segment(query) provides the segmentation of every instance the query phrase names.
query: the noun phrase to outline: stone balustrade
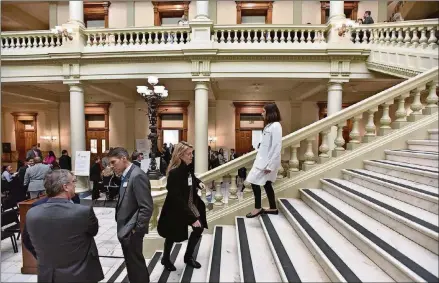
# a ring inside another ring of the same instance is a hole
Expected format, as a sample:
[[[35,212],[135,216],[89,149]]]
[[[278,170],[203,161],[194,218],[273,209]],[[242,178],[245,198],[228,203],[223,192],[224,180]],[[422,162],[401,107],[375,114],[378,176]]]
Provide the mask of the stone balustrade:
[[[1,37],[1,50],[9,50],[13,49],[26,51],[38,49],[46,49],[53,48],[61,46],[63,44],[63,40],[60,36],[52,34],[50,31],[43,30],[41,31],[29,31],[7,32],[2,32]]]

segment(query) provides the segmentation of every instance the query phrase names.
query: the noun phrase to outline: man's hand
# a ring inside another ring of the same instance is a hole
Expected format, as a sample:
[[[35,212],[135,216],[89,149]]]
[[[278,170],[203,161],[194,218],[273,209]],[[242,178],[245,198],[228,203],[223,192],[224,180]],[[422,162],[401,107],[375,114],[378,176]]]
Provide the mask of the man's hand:
[[[198,220],[191,225],[194,227],[201,227],[201,222],[200,224],[199,220]]]
[[[202,190],[204,190],[206,187],[204,183],[200,182],[199,184],[199,188]]]

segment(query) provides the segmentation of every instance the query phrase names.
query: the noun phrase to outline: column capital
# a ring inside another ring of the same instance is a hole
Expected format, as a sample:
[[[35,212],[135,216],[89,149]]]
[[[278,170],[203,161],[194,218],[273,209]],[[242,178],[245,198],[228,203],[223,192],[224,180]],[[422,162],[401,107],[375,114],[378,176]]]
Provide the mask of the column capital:
[[[67,80],[63,81],[63,85],[64,84],[71,86],[74,85],[78,86],[82,86],[84,84],[79,80]]]
[[[328,86],[333,85],[343,85],[341,84],[345,83],[349,82],[349,79],[329,79],[328,82]]]
[[[83,85],[80,81],[76,80],[72,81],[64,81],[63,84],[65,84],[69,86],[69,91],[72,92],[79,92],[83,93],[84,92]]]
[[[196,79],[192,79],[192,80],[195,84],[195,90],[203,89],[204,90],[209,90],[210,79],[208,78],[198,78]]]

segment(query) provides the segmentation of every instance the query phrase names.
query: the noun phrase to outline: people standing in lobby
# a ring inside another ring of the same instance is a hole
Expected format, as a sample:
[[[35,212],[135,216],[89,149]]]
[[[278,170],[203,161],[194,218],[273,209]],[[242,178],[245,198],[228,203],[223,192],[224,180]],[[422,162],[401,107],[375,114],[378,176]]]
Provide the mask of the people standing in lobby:
[[[165,238],[164,249],[163,256],[161,262],[168,271],[175,271],[176,269],[170,259],[170,254],[174,243],[184,241],[188,239],[188,226],[192,226],[192,232],[189,239],[184,259],[186,264],[195,268],[200,268],[201,266],[193,257],[194,250],[201,237],[203,230],[208,227],[207,225],[205,204],[198,195],[198,189],[205,189],[205,186],[191,171],[189,166],[192,161],[193,146],[185,142],[181,142],[176,145],[169,165],[167,171],[167,188],[168,192],[160,216],[157,229],[159,235]]]
[[[365,11],[363,18],[364,19],[363,24],[373,24],[374,22],[373,18],[371,16],[371,11]]]
[[[43,163],[47,165],[51,165],[56,161],[56,157],[53,151],[49,151],[47,156],[44,158]]]
[[[62,155],[59,159],[59,165],[61,169],[65,169],[71,171],[72,169],[71,158],[68,154],[68,151],[66,150],[62,150]]]
[[[24,181],[24,186],[28,186],[28,191],[32,199],[38,197],[40,193],[44,192],[43,182],[46,174],[51,171],[50,165],[43,164],[41,157],[34,157],[34,166],[30,167],[26,170]]]
[[[28,250],[32,253],[37,260],[38,270],[38,282],[98,282],[104,278],[102,267],[99,260],[97,247],[94,238],[98,234],[99,224],[92,207],[73,203],[72,199],[75,195],[75,189],[76,179],[69,170],[60,169],[48,173],[44,180],[44,186],[48,197],[47,202],[31,208],[27,213],[25,228],[27,232],[23,234],[23,242]]]
[[[229,160],[231,161],[238,157],[237,154],[236,154],[234,149],[231,149],[230,155],[230,159]]]
[[[272,184],[276,179],[278,171],[281,165],[282,132],[280,111],[275,103],[267,103],[263,109],[262,114],[264,121],[264,126],[262,139],[252,168],[248,174],[246,181],[251,183],[254,194],[255,202],[255,209],[246,215],[247,218],[253,218],[263,213],[272,214],[278,214],[274,192]],[[263,209],[261,205],[261,185],[265,186],[264,187],[269,201],[270,209]]]
[[[42,154],[40,149],[38,149],[38,145],[34,144],[36,145],[33,145],[31,149],[26,153],[26,159],[29,158],[33,158],[38,157],[42,158]]]
[[[129,281],[133,283],[142,282],[149,282],[149,274],[142,251],[144,235],[148,233],[149,223],[153,210],[153,200],[151,194],[151,186],[147,174],[141,170],[138,166],[133,165],[129,160],[129,155],[126,149],[120,147],[116,147],[109,152],[107,156],[115,173],[121,176],[121,184],[119,190],[119,198],[116,207],[117,236],[121,244],[127,270]]]
[[[218,152],[218,155],[219,165],[222,165],[226,163],[227,161],[224,155],[224,151],[223,148],[220,148]]]
[[[4,165],[2,169],[2,180],[4,180],[8,182],[8,183],[12,182],[13,178],[18,174],[18,172],[14,173],[10,173],[12,172],[12,166],[10,165]]]
[[[100,156],[96,156],[93,164],[90,169],[90,181],[93,182],[92,195],[92,200],[97,200],[100,196],[100,190],[101,186],[100,185],[102,181],[101,176],[102,169]]]
[[[141,152],[135,152],[134,154],[133,152],[132,159],[132,163],[140,168],[141,166],[141,162],[144,158],[144,154]]]

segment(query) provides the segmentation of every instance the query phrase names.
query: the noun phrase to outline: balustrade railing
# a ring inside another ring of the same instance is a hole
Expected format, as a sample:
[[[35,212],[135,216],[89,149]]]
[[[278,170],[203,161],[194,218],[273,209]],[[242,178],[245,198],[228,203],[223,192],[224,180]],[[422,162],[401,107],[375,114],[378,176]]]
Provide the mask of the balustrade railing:
[[[53,34],[49,31],[34,31],[12,32],[3,32],[1,35],[1,49],[5,50],[18,49],[26,49],[28,50],[40,48],[50,48],[57,47],[62,45],[63,41],[62,37]]]
[[[362,25],[351,28],[351,40],[356,44],[371,44],[383,46],[404,47],[428,49],[436,49],[438,46],[438,19],[431,19],[429,20],[410,21],[404,22],[386,23],[382,23],[367,25]]]
[[[327,161],[331,158],[337,158],[363,144],[371,142],[379,136],[384,136],[392,129],[399,129],[406,123],[416,121],[424,114],[432,114],[438,111],[438,98],[437,94],[438,80],[438,66],[430,70],[370,97],[343,110],[333,115],[321,120],[283,137],[282,144],[283,149],[290,148],[290,155],[288,175],[291,179],[302,171],[307,171],[318,165]],[[198,176],[206,184],[214,182],[217,187],[226,177],[230,176],[230,188],[228,192],[228,203],[235,201],[238,189],[234,183],[234,178],[240,168],[245,167],[249,171],[255,159],[257,151],[253,151],[225,164]],[[224,205],[223,194],[218,186],[214,196],[215,201],[214,208],[220,208]],[[349,139],[345,140],[343,131],[349,119],[353,123],[349,135]],[[333,141],[329,141],[329,134],[332,128],[336,128],[336,136]],[[321,144],[317,150],[316,136],[321,138]],[[252,192],[248,183],[244,192]],[[334,143],[331,157],[330,150],[330,142]],[[287,178],[279,178],[278,182],[284,182]],[[299,161],[299,152],[305,153]],[[421,100],[421,95],[425,95],[425,99]],[[203,200],[207,200],[204,194]]]
[[[147,28],[114,29],[87,29],[83,31],[86,37],[86,47],[121,46],[132,46],[159,45],[180,45],[190,43],[190,35],[191,31],[190,27],[151,27]]]
[[[234,43],[248,44],[265,43],[280,43],[287,44],[291,43],[310,44],[318,44],[326,42],[328,27],[327,25],[300,25],[296,26],[284,25],[232,25],[228,26],[216,25],[213,29],[211,37],[213,42],[218,43],[225,43],[229,44]]]

